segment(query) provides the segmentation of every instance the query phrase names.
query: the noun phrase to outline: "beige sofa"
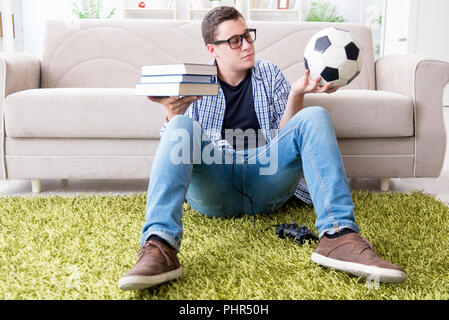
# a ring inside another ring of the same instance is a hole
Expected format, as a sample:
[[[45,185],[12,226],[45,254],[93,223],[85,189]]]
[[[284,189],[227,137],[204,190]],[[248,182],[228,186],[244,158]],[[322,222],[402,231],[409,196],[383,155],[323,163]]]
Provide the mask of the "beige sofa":
[[[183,62],[209,63],[212,59],[205,49],[201,35],[199,21],[101,20],[78,20],[70,21],[54,20],[47,23],[42,61],[25,53],[0,54],[0,67],[2,95],[0,107],[2,112],[1,143],[1,179],[31,179],[34,192],[40,192],[40,179],[145,179],[149,177],[150,170],[159,140],[159,131],[164,122],[165,108],[144,98],[133,96],[133,85],[139,79],[140,65]],[[342,28],[351,30],[364,46],[364,62],[362,72],[350,85],[331,95],[317,94],[306,96],[306,105],[321,105],[329,111],[335,128],[348,177],[376,177],[382,179],[382,189],[387,190],[390,177],[439,177],[444,157],[446,137],[442,115],[442,95],[444,86],[449,80],[449,63],[417,56],[390,56],[374,61],[370,30],[363,25],[349,24],[337,24]],[[304,70],[303,52],[308,39],[318,30],[331,25],[324,23],[263,22],[248,22],[250,26],[257,28],[258,35],[256,43],[257,58],[272,61],[280,67],[290,82],[301,76]]]

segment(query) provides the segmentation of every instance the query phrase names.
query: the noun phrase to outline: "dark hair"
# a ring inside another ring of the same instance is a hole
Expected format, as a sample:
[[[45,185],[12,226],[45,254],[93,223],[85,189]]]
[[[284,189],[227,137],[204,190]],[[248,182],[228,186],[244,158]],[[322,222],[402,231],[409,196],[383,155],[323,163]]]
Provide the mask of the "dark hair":
[[[240,18],[244,19],[239,11],[233,7],[229,6],[221,6],[213,9],[207,13],[202,22],[201,28],[204,41],[206,45],[214,41],[215,39],[215,32],[218,25],[223,22],[229,20],[235,20]]]

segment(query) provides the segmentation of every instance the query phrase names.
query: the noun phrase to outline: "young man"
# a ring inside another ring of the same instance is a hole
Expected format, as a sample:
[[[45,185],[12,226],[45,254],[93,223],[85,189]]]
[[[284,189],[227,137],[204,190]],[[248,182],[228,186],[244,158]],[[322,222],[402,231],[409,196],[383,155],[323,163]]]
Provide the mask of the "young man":
[[[305,200],[300,181],[304,175],[317,217],[316,222],[320,240],[311,260],[318,264],[379,281],[404,282],[407,276],[401,268],[378,257],[369,242],[360,236],[353,213],[353,204],[347,179],[331,121],[325,109],[318,107],[303,108],[305,94],[320,92],[332,93],[338,89],[329,83],[325,86],[318,85],[320,79],[311,79],[308,72],[290,86],[278,67],[272,63],[256,60],[254,43],[257,31],[249,28],[238,11],[232,7],[218,7],[209,12],[202,22],[202,33],[208,51],[213,57],[218,70],[219,92],[217,96],[191,97],[148,98],[164,105],[167,110],[167,121],[162,130],[162,136],[153,164],[147,195],[146,220],[142,230],[141,247],[136,265],[117,282],[121,290],[144,289],[179,277],[182,272],[177,256],[180,249],[183,230],[181,219],[183,202],[187,201],[197,211],[208,216],[234,216],[239,214],[275,211],[294,194]],[[264,133],[250,140],[240,133],[248,130]],[[228,139],[229,130],[238,133]],[[179,153],[187,161],[179,161]],[[270,192],[265,191],[270,185]]]

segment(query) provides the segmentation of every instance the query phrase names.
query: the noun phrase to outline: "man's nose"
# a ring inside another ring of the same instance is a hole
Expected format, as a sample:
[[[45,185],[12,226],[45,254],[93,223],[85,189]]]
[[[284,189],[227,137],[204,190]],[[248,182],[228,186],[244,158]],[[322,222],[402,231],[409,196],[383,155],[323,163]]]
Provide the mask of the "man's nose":
[[[248,42],[246,38],[244,37],[243,36],[242,43],[242,49],[248,48],[251,47],[252,44]]]

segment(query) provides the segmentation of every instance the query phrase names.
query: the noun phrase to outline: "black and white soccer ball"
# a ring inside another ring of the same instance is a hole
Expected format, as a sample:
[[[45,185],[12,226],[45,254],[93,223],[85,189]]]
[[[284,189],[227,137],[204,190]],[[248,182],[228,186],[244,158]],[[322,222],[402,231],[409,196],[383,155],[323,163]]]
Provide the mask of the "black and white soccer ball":
[[[332,82],[332,87],[337,86],[341,87],[345,86],[354,80],[361,71],[363,60],[363,48],[358,40],[348,31],[334,27],[330,27],[322,30],[313,35],[306,46],[304,54],[304,60],[305,68],[310,70],[310,76],[314,79],[321,75],[322,78],[319,84],[324,85],[329,82]]]

